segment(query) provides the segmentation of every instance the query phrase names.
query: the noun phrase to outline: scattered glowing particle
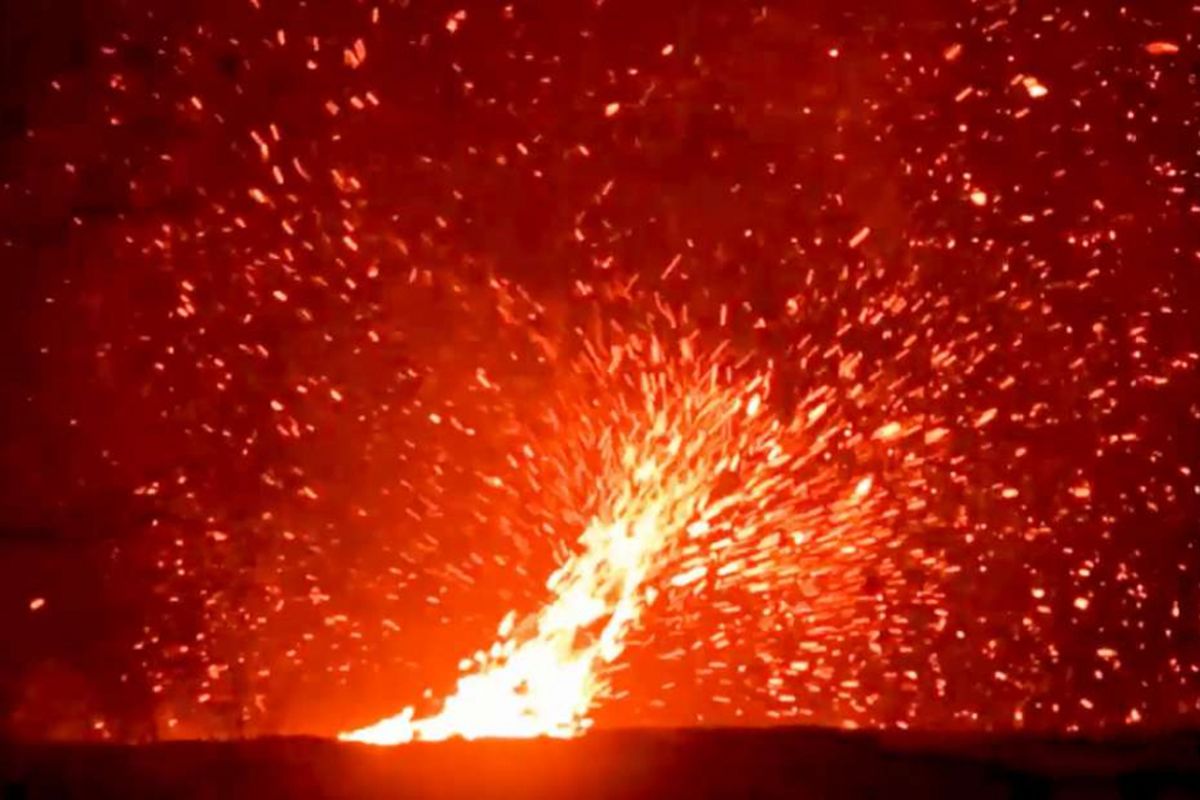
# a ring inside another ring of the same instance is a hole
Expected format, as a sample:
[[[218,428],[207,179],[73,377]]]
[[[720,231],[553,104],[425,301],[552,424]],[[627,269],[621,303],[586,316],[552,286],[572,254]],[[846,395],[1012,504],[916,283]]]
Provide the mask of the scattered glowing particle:
[[[28,607],[32,611],[37,611],[45,607],[47,601],[42,597],[36,597],[29,601]]]
[[[1040,99],[1048,94],[1048,88],[1037,79],[1031,76],[1027,76],[1022,79],[1022,83],[1030,97],[1034,99]]]
[[[761,407],[761,400],[758,394],[754,394],[747,403],[746,416],[752,418],[756,416]]]
[[[605,107],[604,112],[606,117],[614,117],[620,110],[621,106],[619,102],[610,102]]]
[[[926,432],[924,436],[924,442],[927,444],[933,444],[938,442],[945,438],[948,434],[947,430],[943,428],[936,428]]]
[[[1180,48],[1176,43],[1165,41],[1155,41],[1146,45],[1146,51],[1152,55],[1166,55],[1178,53]]]
[[[702,565],[693,568],[688,571],[672,577],[670,581],[671,585],[678,587],[683,587],[697,582],[707,575],[707,567]]]
[[[873,435],[875,439],[889,440],[897,438],[902,432],[902,425],[898,422],[890,422],[877,429]]]
[[[867,226],[864,226],[850,239],[848,244],[850,248],[856,248],[867,239],[871,232],[871,228]]]
[[[451,34],[456,33],[467,18],[467,11],[460,9],[449,16],[446,21],[445,28]]]

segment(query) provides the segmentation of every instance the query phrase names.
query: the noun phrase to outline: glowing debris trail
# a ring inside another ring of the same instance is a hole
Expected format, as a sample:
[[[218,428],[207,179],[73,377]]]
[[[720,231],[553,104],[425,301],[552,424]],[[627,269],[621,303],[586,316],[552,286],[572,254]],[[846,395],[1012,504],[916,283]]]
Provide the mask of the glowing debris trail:
[[[496,644],[463,663],[468,670],[436,716],[414,719],[413,707],[368,727],[340,735],[342,739],[383,745],[451,738],[573,736],[590,726],[589,712],[609,689],[603,670],[623,653],[626,637],[658,595],[653,578],[672,562],[671,555],[689,551],[679,543],[703,538],[736,525],[736,541],[726,538],[711,547],[736,569],[767,534],[804,518],[793,500],[800,468],[823,448],[828,434],[814,437],[798,425],[784,425],[763,409],[762,394],[770,385],[767,374],[739,380],[724,380],[716,366],[698,367],[684,347],[683,370],[664,368],[643,372],[637,385],[644,394],[644,406],[624,405],[629,425],[612,429],[605,472],[617,480],[597,480],[602,492],[611,487],[604,509],[585,529],[576,551],[546,583],[553,597],[537,614],[514,629],[512,612],[501,623]],[[846,526],[856,510],[865,509],[873,481],[869,476],[848,483],[844,496],[826,507],[826,521],[842,519],[829,530],[853,534],[870,530],[870,525]],[[681,588],[704,579],[712,566],[690,560],[667,583]],[[767,541],[776,576],[791,574],[780,566],[779,536]],[[755,507],[753,516],[737,517],[737,508]]]

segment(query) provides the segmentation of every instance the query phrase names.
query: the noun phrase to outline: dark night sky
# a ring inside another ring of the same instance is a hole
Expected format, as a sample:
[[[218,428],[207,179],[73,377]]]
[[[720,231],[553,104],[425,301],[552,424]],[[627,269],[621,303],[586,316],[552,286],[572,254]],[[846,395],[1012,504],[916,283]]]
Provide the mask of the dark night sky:
[[[737,582],[672,593],[635,635],[600,724],[804,721],[933,727],[1085,729],[1193,725],[1200,706],[1196,584],[1200,453],[1198,165],[1200,11],[1183,2],[679,2],[466,2],[5,0],[0,35],[0,250],[3,260],[0,419],[0,620],[11,642],[0,659],[0,730],[27,736],[212,736],[239,730],[333,733],[450,687],[457,659],[488,643],[503,609],[536,610],[546,577],[603,497],[575,500],[569,397],[586,343],[650,328],[694,334],[778,375],[769,402],[783,420],[807,391],[824,386],[848,441],[811,486],[869,469],[887,494],[878,511],[894,539],[937,556],[937,575],[911,563],[888,582],[893,560],[883,543],[853,561],[862,585],[827,590],[805,622],[794,575],[760,594]],[[890,448],[852,444],[895,419],[912,420],[912,435]],[[937,586],[937,618],[908,611],[914,585]],[[775,565],[807,557],[780,549]]]

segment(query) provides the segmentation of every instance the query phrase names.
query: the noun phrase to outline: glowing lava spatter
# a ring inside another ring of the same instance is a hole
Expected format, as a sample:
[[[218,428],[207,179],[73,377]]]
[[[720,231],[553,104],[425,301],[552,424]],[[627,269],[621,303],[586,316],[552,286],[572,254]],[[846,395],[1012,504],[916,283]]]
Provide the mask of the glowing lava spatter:
[[[817,455],[828,452],[828,442],[839,426],[824,424],[825,405],[811,395],[807,413],[786,425],[763,408],[763,397],[770,387],[770,373],[739,377],[711,361],[697,362],[686,345],[676,363],[664,363],[655,340],[649,367],[642,362],[632,386],[633,403],[618,398],[607,431],[592,438],[601,443],[604,475],[597,477],[599,511],[578,540],[577,549],[546,583],[552,598],[535,614],[515,627],[511,611],[500,625],[497,642],[463,664],[468,671],[437,715],[414,719],[413,707],[365,728],[342,734],[341,739],[379,744],[451,738],[575,736],[590,727],[589,712],[609,689],[604,668],[623,653],[626,637],[659,594],[657,577],[665,577],[666,590],[694,585],[714,575],[763,574],[763,565],[755,565],[755,551],[769,556],[771,573],[780,578],[794,577],[781,538],[784,531],[793,543],[804,542],[815,519],[798,486]],[[818,508],[829,535],[807,542],[819,557],[836,538],[842,554],[857,552],[852,543],[876,532],[868,520],[873,478],[859,475]],[[616,357],[607,368],[612,373],[621,359]]]
[[[427,719],[412,720],[412,709],[340,738],[379,744],[400,744],[414,739],[439,740],[451,737],[497,737],[572,736],[586,728],[588,709],[605,686],[599,669],[622,652],[624,635],[645,606],[643,583],[655,551],[663,545],[665,526],[653,507],[633,522],[595,523],[581,538],[582,553],[568,561],[548,582],[556,597],[535,619],[536,633],[526,640],[508,636],[514,616],[507,616],[499,629],[501,641],[480,657],[480,671],[463,677],[441,713]],[[581,635],[599,624],[600,631],[581,644]]]

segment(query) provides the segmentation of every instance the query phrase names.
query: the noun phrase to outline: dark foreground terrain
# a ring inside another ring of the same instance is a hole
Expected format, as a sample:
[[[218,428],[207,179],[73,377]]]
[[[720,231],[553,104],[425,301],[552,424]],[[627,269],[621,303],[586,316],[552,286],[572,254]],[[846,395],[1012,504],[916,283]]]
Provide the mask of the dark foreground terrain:
[[[912,797],[1021,798],[1200,797],[1200,738],[1184,735],[1103,742],[973,738],[957,739],[891,735],[851,735],[828,731],[779,729],[771,730],[641,731],[596,734],[579,741],[516,741],[454,742],[381,749],[316,739],[277,739],[227,743],[178,743],[136,747],[106,746],[0,745],[0,777],[5,799],[145,797],[226,798],[542,797]]]

